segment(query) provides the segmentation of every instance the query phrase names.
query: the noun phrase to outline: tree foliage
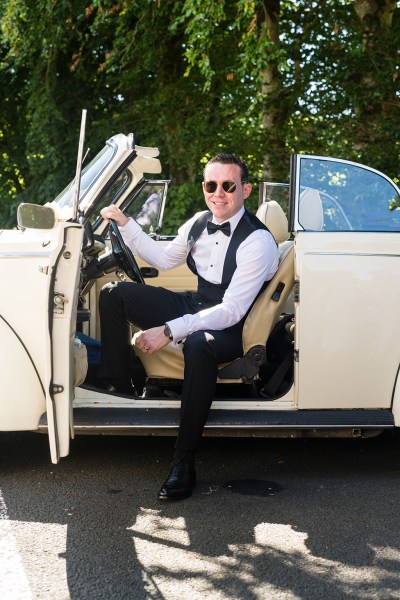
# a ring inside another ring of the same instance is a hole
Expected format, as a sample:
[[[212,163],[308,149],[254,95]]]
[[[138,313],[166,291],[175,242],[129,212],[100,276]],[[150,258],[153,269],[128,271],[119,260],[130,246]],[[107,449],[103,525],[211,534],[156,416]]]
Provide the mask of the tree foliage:
[[[395,0],[222,0],[94,0],[87,2],[80,0],[3,0],[0,6],[0,162],[0,227],[14,224],[15,208],[20,201],[44,202],[53,198],[74,175],[81,108],[88,108],[87,141],[93,155],[113,133],[133,131],[138,144],[159,146],[165,176],[182,187],[171,187],[175,216],[184,218],[203,203],[199,186],[206,158],[222,150],[237,152],[247,159],[255,181],[262,178],[287,181],[290,153],[295,151],[342,157],[367,163],[395,178],[399,175],[399,48],[400,8]]]

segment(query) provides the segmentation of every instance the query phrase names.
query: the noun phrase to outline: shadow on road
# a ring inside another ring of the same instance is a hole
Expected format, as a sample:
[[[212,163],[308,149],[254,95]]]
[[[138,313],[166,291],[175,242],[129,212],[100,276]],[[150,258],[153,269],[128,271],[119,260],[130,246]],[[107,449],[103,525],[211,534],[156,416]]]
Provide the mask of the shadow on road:
[[[400,501],[400,440],[390,434],[367,440],[319,440],[205,439],[198,457],[198,485],[193,497],[183,502],[163,504],[157,501],[156,493],[168,470],[173,441],[167,438],[78,438],[73,442],[70,456],[56,466],[50,464],[46,437],[33,434],[0,434],[0,485],[11,522],[20,523],[40,524],[34,550],[36,563],[42,559],[40,576],[52,584],[51,566],[65,560],[64,568],[67,591],[71,599],[104,598],[239,598],[349,598],[366,597],[397,598],[400,585],[400,522],[398,517]],[[58,523],[63,540],[54,540],[53,556],[43,556],[42,531]],[[31,581],[30,558],[21,553]]]

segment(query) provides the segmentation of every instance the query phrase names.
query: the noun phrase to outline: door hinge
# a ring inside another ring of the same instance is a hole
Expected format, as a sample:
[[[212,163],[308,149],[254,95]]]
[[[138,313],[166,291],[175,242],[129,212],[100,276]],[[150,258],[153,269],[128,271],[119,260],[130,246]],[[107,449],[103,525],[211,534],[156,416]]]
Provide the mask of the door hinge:
[[[55,293],[54,296],[53,300],[54,304],[54,310],[53,308],[54,313],[59,314],[63,314],[64,312],[64,305],[66,301],[64,294],[60,293]]]
[[[299,362],[299,351],[300,350],[296,349],[294,351],[294,360],[295,362]]]
[[[295,280],[294,283],[293,288],[293,292],[294,302],[299,302],[299,289],[300,285],[298,280]]]
[[[52,387],[53,393],[54,394],[58,394],[63,392],[64,391],[64,387],[61,385],[55,384],[54,383]]]

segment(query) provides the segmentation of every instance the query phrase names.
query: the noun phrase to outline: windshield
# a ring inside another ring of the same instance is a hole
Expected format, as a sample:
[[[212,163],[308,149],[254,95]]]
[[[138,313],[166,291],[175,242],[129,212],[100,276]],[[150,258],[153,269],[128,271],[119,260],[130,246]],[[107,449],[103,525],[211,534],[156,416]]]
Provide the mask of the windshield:
[[[102,172],[111,161],[116,152],[117,147],[108,143],[91,161],[82,171],[80,188],[79,203],[81,202],[87,192],[92,186]],[[61,210],[72,209],[75,189],[75,178],[55,199],[54,201]]]

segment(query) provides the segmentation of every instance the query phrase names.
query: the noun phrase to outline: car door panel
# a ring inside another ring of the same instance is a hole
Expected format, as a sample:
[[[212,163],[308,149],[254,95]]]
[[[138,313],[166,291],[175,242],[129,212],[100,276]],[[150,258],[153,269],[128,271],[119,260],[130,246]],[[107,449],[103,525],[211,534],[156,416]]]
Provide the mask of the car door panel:
[[[400,361],[400,315],[398,311],[398,300],[400,293],[400,259],[397,240],[378,233],[313,233],[303,232],[298,235],[296,241],[296,278],[299,282],[299,295],[296,304],[296,337],[295,344],[298,351],[298,361],[296,365],[297,400],[298,408],[390,408],[394,386]]]
[[[295,375],[296,401],[299,409],[374,408],[387,409],[391,407],[400,363],[400,318],[398,310],[398,299],[400,291],[400,212],[393,209],[400,190],[388,177],[371,168],[344,160],[294,154],[291,163],[291,188],[290,221],[295,237],[295,277],[297,281],[295,299]]]
[[[60,458],[68,455],[70,436],[73,429],[72,424],[72,408],[74,393],[74,343],[77,315],[77,311],[83,230],[82,226],[61,223],[59,232],[58,245],[51,258],[49,273],[47,294],[48,318],[48,329],[45,339],[46,358],[45,363],[45,381],[47,416],[47,422],[52,463],[57,463]]]

